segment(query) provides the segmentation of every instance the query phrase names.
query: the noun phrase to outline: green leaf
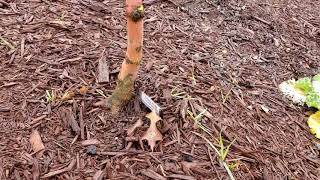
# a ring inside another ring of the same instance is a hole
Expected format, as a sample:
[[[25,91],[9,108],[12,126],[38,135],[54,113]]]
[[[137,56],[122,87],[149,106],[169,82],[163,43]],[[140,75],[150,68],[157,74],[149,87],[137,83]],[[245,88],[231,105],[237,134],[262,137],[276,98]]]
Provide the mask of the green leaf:
[[[231,146],[235,141],[237,139],[234,139],[227,147],[224,153],[223,158],[223,159],[227,159],[226,158],[229,152]]]
[[[303,78],[302,78],[297,81],[296,82],[294,86],[296,87],[294,88],[296,88],[303,91],[304,93],[308,93],[308,92],[312,91],[313,87],[312,86],[312,81],[310,77],[305,77]]]
[[[320,94],[314,91],[310,91],[312,92],[308,93],[306,100],[306,104],[310,107],[314,107],[315,108],[320,109]]]
[[[320,74],[318,74],[313,77],[313,81],[320,81]]]
[[[220,156],[223,161],[225,160],[224,157],[224,146],[221,131],[219,137],[220,152]]]

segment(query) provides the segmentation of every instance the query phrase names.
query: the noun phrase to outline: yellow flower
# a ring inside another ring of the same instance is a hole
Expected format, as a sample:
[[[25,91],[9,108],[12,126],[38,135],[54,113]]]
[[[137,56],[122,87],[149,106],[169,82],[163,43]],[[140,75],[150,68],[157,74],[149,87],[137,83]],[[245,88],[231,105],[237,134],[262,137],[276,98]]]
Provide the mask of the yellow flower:
[[[316,113],[310,116],[307,122],[307,123],[310,128],[310,132],[313,134],[315,134],[316,138],[320,139],[320,111],[317,111]]]

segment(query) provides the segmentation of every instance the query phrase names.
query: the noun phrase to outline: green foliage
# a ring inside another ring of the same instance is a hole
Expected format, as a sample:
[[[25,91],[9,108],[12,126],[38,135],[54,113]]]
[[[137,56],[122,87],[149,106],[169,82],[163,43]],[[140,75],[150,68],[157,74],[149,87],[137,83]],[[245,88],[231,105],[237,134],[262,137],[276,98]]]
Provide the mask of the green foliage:
[[[307,77],[301,78],[296,81],[294,80],[289,80],[284,82],[279,86],[281,91],[294,102],[298,102],[302,105],[305,104],[310,107],[314,107],[315,108],[320,109],[320,74],[318,74],[311,78],[312,77]]]
[[[233,143],[234,143],[235,139],[226,147],[224,147],[223,139],[221,133],[221,131],[219,137],[220,153],[220,157],[222,161],[223,159],[223,162],[226,158],[228,154],[230,148]]]
[[[235,180],[235,179],[229,166],[226,161],[226,158],[229,152],[229,150],[232,144],[234,143],[235,139],[227,146],[225,148],[223,141],[223,139],[220,131],[219,139],[219,143],[220,149],[216,148],[214,144],[212,143],[206,138],[202,135],[198,133],[194,132],[192,132],[196,135],[200,137],[206,141],[212,149],[216,152],[219,157],[219,159],[222,164],[226,170],[231,180]],[[216,146],[218,146],[217,144]]]
[[[320,74],[318,74],[313,77],[313,81],[320,81]]]
[[[319,109],[320,109],[320,94],[314,91],[310,91],[312,92],[309,92],[306,99],[306,103],[309,107],[313,107]]]
[[[204,114],[207,110],[206,109],[204,110],[199,114],[195,116],[191,111],[187,110],[187,112],[191,118],[197,125],[198,127],[210,135],[211,135],[211,131],[208,127],[201,123],[201,120]]]
[[[283,94],[290,98],[293,102],[298,102],[302,104],[306,104],[308,107],[312,107],[316,108],[320,110],[320,74],[318,74],[311,78],[309,77],[305,77],[297,80],[297,81],[293,80],[289,80],[282,83],[281,83],[279,87]],[[315,134],[316,138],[320,139],[320,111],[317,112],[309,117],[307,123],[309,127],[312,134]]]
[[[296,88],[304,92],[304,93],[308,93],[309,92],[313,89],[312,85],[312,81],[311,78],[308,77],[302,78],[297,81],[296,80],[295,87]]]

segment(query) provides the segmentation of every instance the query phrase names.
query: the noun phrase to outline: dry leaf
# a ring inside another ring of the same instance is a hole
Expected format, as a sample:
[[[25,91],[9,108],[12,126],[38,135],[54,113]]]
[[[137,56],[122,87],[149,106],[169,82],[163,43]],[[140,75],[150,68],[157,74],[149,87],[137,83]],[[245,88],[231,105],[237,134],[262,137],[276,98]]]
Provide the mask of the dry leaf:
[[[75,96],[75,93],[72,91],[68,91],[62,96],[61,100],[63,101],[71,99]]]
[[[135,129],[142,126],[143,125],[143,121],[139,118],[134,125],[127,130],[127,134],[128,136],[132,136],[134,133]]]
[[[81,95],[85,95],[88,91],[89,88],[86,86],[81,86],[80,90],[79,91]]]
[[[154,112],[156,111],[152,111],[152,112],[146,115],[146,117],[150,119],[150,126],[144,134],[141,140],[147,140],[148,143],[152,151],[154,151],[153,150],[155,146],[157,141],[162,141],[163,136],[157,128],[156,124],[161,118]]]
[[[45,149],[45,147],[41,139],[39,132],[37,130],[33,130],[29,140],[30,140],[31,145],[34,152],[35,153],[36,153]]]

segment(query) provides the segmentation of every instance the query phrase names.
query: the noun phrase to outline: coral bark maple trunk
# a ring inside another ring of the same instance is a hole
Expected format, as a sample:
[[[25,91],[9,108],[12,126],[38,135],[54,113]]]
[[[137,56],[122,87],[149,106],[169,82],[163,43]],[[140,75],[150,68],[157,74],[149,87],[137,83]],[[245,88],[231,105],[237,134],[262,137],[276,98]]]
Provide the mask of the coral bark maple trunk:
[[[136,80],[142,59],[143,35],[143,23],[144,9],[142,4],[142,0],[126,0],[125,4],[126,4],[127,33],[127,48],[126,55],[121,67],[120,73],[119,73],[117,86],[109,100],[109,104],[111,105],[111,110],[113,114],[117,114],[124,105],[133,97],[134,85],[134,81]]]

